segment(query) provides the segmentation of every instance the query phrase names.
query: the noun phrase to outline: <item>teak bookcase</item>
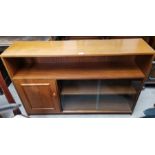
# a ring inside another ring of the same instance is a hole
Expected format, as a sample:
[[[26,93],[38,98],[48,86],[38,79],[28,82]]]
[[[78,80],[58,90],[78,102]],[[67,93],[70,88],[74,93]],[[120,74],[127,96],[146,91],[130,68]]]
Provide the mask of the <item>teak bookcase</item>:
[[[85,40],[63,41],[36,41],[16,42],[6,50],[1,56],[3,62],[23,103],[28,114],[40,114],[85,113],[110,113],[131,114],[134,108],[144,83],[150,71],[154,53],[154,51],[146,42],[141,39],[116,39],[114,40]]]

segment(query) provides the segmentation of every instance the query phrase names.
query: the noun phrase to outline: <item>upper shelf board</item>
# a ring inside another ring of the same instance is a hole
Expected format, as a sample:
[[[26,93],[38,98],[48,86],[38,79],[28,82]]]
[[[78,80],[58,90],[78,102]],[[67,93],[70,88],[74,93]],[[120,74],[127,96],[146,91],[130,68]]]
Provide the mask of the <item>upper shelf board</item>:
[[[1,57],[52,57],[73,56],[103,56],[124,55],[145,55],[154,54],[154,50],[142,39],[113,39],[109,40],[82,40],[62,41],[21,41],[15,42],[7,49],[2,53]]]

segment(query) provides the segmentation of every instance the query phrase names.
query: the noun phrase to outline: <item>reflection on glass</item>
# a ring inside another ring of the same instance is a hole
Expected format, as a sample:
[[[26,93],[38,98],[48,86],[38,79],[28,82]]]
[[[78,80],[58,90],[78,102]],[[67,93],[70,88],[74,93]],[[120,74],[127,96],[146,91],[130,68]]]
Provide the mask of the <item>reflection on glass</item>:
[[[115,113],[130,113],[136,101],[139,91],[140,81],[130,80],[61,80],[63,81],[59,81],[61,90],[60,89],[61,98],[61,102],[63,111],[70,112],[74,111],[75,112],[105,112],[110,113],[108,112]]]

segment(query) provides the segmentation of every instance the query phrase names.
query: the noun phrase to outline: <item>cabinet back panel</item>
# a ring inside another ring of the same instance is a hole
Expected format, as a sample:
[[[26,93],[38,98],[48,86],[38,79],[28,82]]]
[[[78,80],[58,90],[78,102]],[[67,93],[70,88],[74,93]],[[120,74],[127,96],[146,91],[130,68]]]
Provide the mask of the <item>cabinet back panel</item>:
[[[62,64],[66,63],[64,64],[69,63],[82,63],[93,62],[91,63],[96,62],[119,62],[117,61],[122,62],[129,62],[134,60],[135,56],[116,56],[110,57],[112,56],[96,57],[84,57],[80,56],[82,57],[78,56],[80,57],[60,57],[44,58],[46,57],[31,58],[31,61],[35,63],[51,63]]]

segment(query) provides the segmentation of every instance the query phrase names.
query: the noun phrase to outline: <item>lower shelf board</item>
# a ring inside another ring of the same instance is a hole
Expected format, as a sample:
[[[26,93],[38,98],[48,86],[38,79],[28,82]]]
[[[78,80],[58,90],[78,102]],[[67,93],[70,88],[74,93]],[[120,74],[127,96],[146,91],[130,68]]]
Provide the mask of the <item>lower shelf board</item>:
[[[87,97],[89,96],[83,98],[78,96],[79,97],[73,96],[75,97],[67,96],[61,100],[62,104],[63,113],[132,113],[132,109],[131,108],[133,103],[131,100],[121,96],[122,97],[116,96],[112,97],[104,96],[105,97],[100,97],[100,99],[97,103],[96,98],[96,97],[91,96]]]
[[[65,64],[61,65],[56,64],[55,67],[53,64],[45,63],[40,64],[26,65],[22,68],[16,72],[16,73],[13,78],[16,79],[20,79],[24,78],[31,79],[39,79],[41,78],[48,79],[95,79],[101,78],[102,79],[121,79],[119,78],[126,79],[131,79],[136,78],[141,79],[145,77],[145,76],[138,66],[134,63],[127,64],[117,63],[93,63],[93,66],[92,63],[88,62],[88,64],[79,65],[75,65],[71,63],[70,63],[66,65]]]

